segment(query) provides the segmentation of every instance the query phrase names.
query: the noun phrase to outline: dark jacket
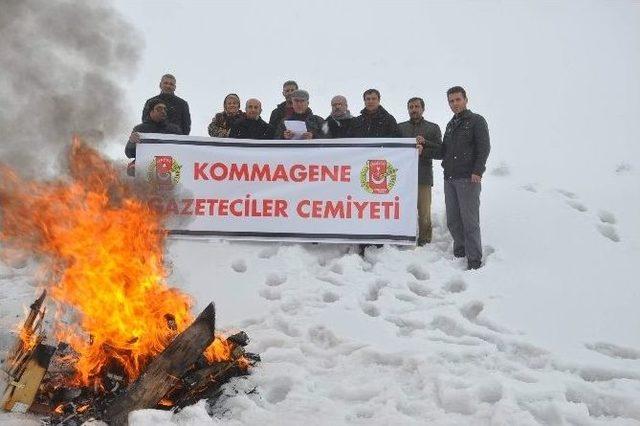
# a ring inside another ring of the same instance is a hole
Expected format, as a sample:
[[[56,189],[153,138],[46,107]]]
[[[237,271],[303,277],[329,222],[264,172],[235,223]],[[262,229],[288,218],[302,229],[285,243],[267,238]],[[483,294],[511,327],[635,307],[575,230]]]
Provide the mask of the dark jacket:
[[[418,184],[433,186],[433,179],[432,160],[434,152],[437,152],[442,144],[442,138],[441,131],[438,125],[421,118],[419,122],[415,123],[410,120],[399,124],[398,126],[402,137],[410,138],[414,138],[418,136],[423,136],[426,141],[424,150],[419,158],[418,175]]]
[[[473,174],[481,176],[486,169],[485,165],[490,151],[490,140],[487,122],[482,116],[474,113],[469,110],[466,110],[454,116],[447,125],[442,144],[440,149],[432,145],[429,149],[433,149],[433,158],[441,158],[445,178],[468,178]]]
[[[258,119],[254,120],[246,118],[236,121],[232,127],[229,136],[230,138],[247,139],[252,139],[265,140],[274,138],[274,128],[269,124],[265,122],[262,118],[258,117]]]
[[[292,106],[287,106],[286,101],[277,105],[277,106],[272,112],[270,116],[269,123],[274,129],[276,129],[285,116],[292,114],[293,112]]]
[[[380,105],[377,110],[372,114],[367,111],[366,108],[361,111],[361,115],[354,119],[348,134],[349,137],[360,138],[400,137],[400,133],[395,118],[390,114]]]
[[[161,99],[167,107],[167,120],[172,123],[176,124],[181,130],[180,134],[188,135],[190,133],[191,125],[191,120],[188,103],[181,98],[173,94],[168,94],[162,93],[147,100],[143,109],[142,116],[142,122],[146,122],[150,121],[149,114],[150,110],[149,105],[150,101],[157,99]]]
[[[176,134],[182,134],[180,128],[176,125],[167,120],[160,122],[148,121],[137,125],[133,128],[133,132],[146,133]],[[128,158],[135,158],[136,154],[136,144],[127,141],[125,149],[125,153]]]
[[[208,132],[211,137],[219,137],[224,138],[229,137],[230,131],[233,125],[238,121],[244,119],[244,113],[240,110],[236,115],[232,116],[228,115],[227,112],[221,112],[216,114],[212,120],[208,127]]]
[[[344,138],[348,137],[348,134],[354,119],[353,117],[338,119],[336,119],[329,114],[325,122],[327,126],[327,137],[335,139],[336,138]]]
[[[302,114],[293,113],[284,117],[277,126],[275,134],[275,139],[283,139],[283,135],[286,128],[284,122],[285,120],[298,121],[304,121],[306,125],[307,131],[312,133],[314,139],[320,139],[326,137],[326,136],[323,130],[324,121],[321,117],[314,115],[311,109],[307,108],[306,112]]]

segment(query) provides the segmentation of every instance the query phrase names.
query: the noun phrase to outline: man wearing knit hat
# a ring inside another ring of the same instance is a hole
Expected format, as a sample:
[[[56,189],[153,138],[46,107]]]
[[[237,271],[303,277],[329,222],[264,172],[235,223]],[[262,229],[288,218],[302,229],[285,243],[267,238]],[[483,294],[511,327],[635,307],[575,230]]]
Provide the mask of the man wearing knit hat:
[[[129,138],[125,148],[125,155],[129,158],[135,158],[127,167],[127,174],[133,177],[135,168],[136,144],[140,142],[140,133],[182,134],[181,129],[176,125],[168,121],[167,116],[167,105],[160,99],[150,99],[147,103],[149,109],[148,116],[148,120],[141,123],[135,126]]]
[[[321,117],[314,115],[312,111],[309,107],[309,95],[307,91],[303,90],[295,90],[291,96],[293,112],[285,116],[278,125],[275,138],[286,139],[295,139],[296,133],[286,127],[286,121],[301,121],[305,123],[306,131],[300,134],[302,139],[316,139],[325,137],[323,130],[324,121]]]

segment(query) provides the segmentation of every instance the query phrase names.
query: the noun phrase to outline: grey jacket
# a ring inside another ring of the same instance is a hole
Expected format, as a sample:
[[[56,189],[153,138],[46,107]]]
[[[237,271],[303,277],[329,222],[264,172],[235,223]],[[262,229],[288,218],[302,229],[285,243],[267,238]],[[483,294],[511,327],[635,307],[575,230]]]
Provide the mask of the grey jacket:
[[[487,122],[482,116],[466,110],[456,115],[448,122],[440,151],[434,146],[427,146],[428,149],[433,149],[433,158],[442,159],[442,165],[445,179],[454,178],[468,178],[473,174],[481,176],[486,169],[485,165],[490,151],[490,140]]]
[[[434,152],[438,152],[442,144],[442,137],[440,127],[436,124],[421,118],[420,122],[414,123],[411,120],[398,124],[402,137],[409,138],[414,138],[418,136],[422,136],[426,139],[425,148],[419,159],[418,174],[418,184],[433,186],[433,179],[432,160]]]

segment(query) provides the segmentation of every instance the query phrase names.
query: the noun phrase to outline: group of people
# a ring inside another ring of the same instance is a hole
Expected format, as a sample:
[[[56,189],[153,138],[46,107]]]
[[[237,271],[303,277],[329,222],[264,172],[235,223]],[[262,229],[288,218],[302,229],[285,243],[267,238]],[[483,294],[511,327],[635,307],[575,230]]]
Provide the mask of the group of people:
[[[346,98],[338,94],[331,99],[331,114],[324,119],[314,114],[309,107],[309,92],[300,89],[295,81],[290,80],[283,83],[282,94],[285,100],[272,111],[268,123],[261,118],[262,104],[258,99],[248,99],[245,104],[245,111],[241,111],[241,101],[237,94],[229,94],[224,99],[222,112],[216,114],[207,129],[211,137],[267,140],[278,139],[379,138],[415,138],[420,157],[418,172],[418,216],[419,228],[418,245],[430,244],[432,237],[431,212],[431,195],[433,183],[432,159],[442,159],[447,225],[453,239],[453,252],[455,257],[466,257],[469,269],[479,269],[482,264],[482,252],[479,213],[481,182],[490,149],[490,140],[487,122],[482,116],[469,110],[466,91],[460,86],[451,87],[447,92],[448,103],[454,115],[447,125],[443,138],[439,125],[424,119],[425,103],[419,96],[408,99],[407,106],[409,120],[398,124],[395,118],[382,107],[380,92],[376,89],[368,89],[363,94],[364,107],[356,117],[351,115]],[[188,103],[175,95],[176,81],[174,75],[164,74],[160,82],[160,94],[147,100],[143,108],[142,123],[135,126],[124,150],[128,158],[135,158],[135,144],[140,141],[139,133],[190,134],[191,122]],[[287,128],[286,121],[303,121],[307,130],[299,135]]]

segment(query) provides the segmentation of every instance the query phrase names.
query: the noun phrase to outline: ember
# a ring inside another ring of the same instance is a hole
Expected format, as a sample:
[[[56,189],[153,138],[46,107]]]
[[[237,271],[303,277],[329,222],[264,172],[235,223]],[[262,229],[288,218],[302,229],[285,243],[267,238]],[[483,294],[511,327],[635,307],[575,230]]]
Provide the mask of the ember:
[[[70,150],[68,178],[52,182],[27,181],[19,178],[15,172],[0,165],[0,201],[3,209],[0,218],[0,241],[6,247],[27,251],[43,261],[43,283],[55,305],[54,333],[56,341],[65,343],[57,351],[38,398],[39,403],[50,406],[58,420],[71,415],[87,419],[89,415],[100,416],[105,404],[128,392],[154,371],[170,385],[161,395],[146,396],[147,400],[129,404],[131,409],[157,406],[174,406],[179,401],[205,395],[211,386],[204,386],[203,380],[221,383],[218,376],[209,372],[195,382],[201,389],[195,393],[181,378],[212,366],[231,364],[238,374],[244,374],[257,358],[243,352],[248,340],[243,333],[232,338],[214,337],[214,317],[213,304],[194,321],[191,311],[192,302],[188,295],[167,285],[163,253],[166,235],[161,214],[150,208],[142,191],[120,176],[116,168],[75,137]],[[44,293],[35,312],[32,307],[11,361],[20,368],[8,372],[15,384],[20,378],[19,370],[45,337],[39,328],[46,311],[40,309]],[[188,333],[198,341],[184,343],[184,336]],[[187,357],[170,358],[183,351],[190,351]]]

